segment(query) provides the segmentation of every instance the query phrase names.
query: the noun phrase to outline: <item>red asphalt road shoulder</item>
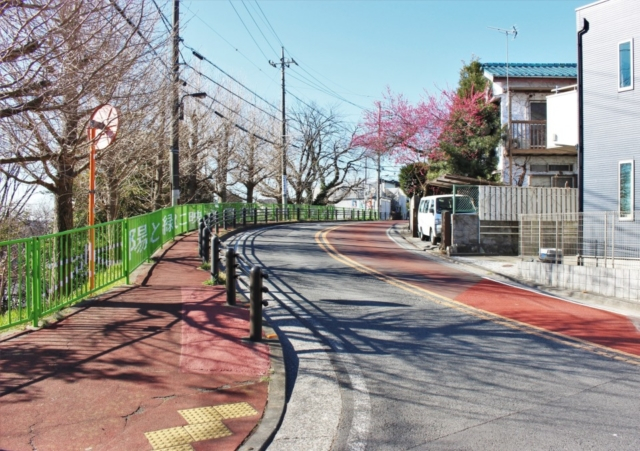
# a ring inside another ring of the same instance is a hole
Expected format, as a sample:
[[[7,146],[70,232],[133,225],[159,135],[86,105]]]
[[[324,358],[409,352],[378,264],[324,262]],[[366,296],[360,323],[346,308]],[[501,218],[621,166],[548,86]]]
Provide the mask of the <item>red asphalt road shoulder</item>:
[[[389,238],[386,233],[390,226],[389,222],[351,224],[336,228],[326,236],[337,252],[367,267],[389,276],[465,305],[545,330],[640,357],[640,332],[629,318],[622,315],[571,302],[498,282],[430,260],[419,258],[413,253],[400,247]]]
[[[235,450],[258,423],[266,406],[270,362],[268,345],[242,342],[241,338],[248,336],[249,311],[245,308],[227,306],[224,288],[202,286],[209,273],[198,269],[197,235],[180,238],[134,287],[116,289],[79,307],[76,312],[50,327],[0,339],[0,450],[149,450],[181,445],[197,450]]]

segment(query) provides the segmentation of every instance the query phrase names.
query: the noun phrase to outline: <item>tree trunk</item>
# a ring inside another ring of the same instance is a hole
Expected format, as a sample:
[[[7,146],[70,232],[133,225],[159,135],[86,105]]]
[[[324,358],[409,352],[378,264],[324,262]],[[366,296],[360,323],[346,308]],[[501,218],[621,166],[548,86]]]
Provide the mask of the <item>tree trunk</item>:
[[[245,185],[247,193],[246,198],[246,202],[249,204],[253,203],[253,196],[255,185],[250,183],[249,183]]]
[[[56,224],[56,232],[61,232],[73,229],[74,210],[73,203],[73,191],[74,173],[72,165],[64,161],[60,162],[58,170],[58,181],[56,185],[55,200]]]

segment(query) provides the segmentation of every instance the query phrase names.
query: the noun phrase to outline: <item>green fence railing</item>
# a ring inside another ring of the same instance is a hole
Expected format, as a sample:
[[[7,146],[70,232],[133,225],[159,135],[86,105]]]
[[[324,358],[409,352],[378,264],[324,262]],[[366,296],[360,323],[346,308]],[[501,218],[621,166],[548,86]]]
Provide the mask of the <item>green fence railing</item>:
[[[177,236],[197,229],[201,218],[208,214],[232,209],[236,212],[258,209],[265,214],[260,218],[266,223],[288,220],[313,221],[336,220],[376,220],[376,212],[325,206],[290,205],[285,209],[278,205],[230,204],[191,204],[165,208],[154,212],[138,216],[54,234],[9,241],[0,242],[0,330],[31,322],[34,326],[38,325],[41,318],[118,283],[129,283],[130,274],[146,261],[166,243],[172,240]]]

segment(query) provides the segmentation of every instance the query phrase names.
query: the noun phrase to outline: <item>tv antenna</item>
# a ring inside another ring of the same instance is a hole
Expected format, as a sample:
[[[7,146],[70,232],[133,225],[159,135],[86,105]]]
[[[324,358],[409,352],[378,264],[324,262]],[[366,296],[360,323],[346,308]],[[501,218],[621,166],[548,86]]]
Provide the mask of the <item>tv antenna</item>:
[[[506,40],[506,91],[507,97],[508,119],[508,129],[507,150],[509,154],[509,177],[510,185],[513,185],[513,167],[511,151],[511,95],[509,83],[509,36],[513,34],[513,40],[517,38],[518,30],[514,24],[511,29],[505,29],[494,27],[487,27],[505,34]]]

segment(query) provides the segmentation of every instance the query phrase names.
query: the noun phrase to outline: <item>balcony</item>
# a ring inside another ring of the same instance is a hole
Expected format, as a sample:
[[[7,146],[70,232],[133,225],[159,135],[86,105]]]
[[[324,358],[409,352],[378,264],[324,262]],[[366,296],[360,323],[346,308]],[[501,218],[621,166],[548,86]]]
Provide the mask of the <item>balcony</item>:
[[[536,149],[546,149],[547,145],[547,121],[543,120],[534,121],[518,120],[512,120],[510,129],[511,147],[511,151],[524,151]]]

